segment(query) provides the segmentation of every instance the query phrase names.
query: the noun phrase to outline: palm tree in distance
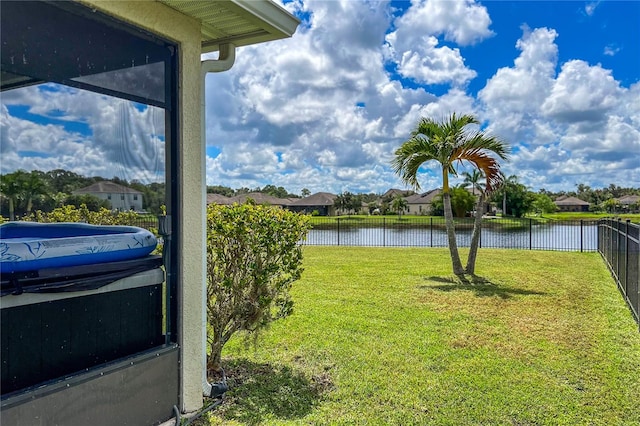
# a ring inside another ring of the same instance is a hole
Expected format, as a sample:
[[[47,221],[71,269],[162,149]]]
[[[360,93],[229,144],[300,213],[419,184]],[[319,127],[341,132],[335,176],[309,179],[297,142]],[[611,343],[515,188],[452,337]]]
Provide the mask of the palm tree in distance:
[[[12,173],[0,176],[0,193],[8,200],[9,210],[9,217],[10,221],[15,221],[15,210],[18,204],[24,197],[23,185],[29,175],[26,171],[20,169]]]
[[[26,200],[26,212],[27,214],[31,213],[33,206],[33,201],[36,197],[48,194],[48,188],[46,182],[43,180],[41,172],[33,171],[25,176],[22,187],[23,193]]]
[[[515,175],[506,176],[501,172],[502,181],[501,184],[501,188],[503,192],[502,209],[502,215],[503,217],[507,216],[507,203],[508,195],[507,197],[509,191],[513,186],[518,184],[518,177]],[[513,217],[513,212],[512,215]]]
[[[469,125],[478,125],[479,121],[471,115],[459,115],[453,114],[439,122],[429,118],[421,118],[409,138],[395,152],[395,157],[392,161],[392,169],[399,175],[403,182],[419,190],[418,171],[425,162],[435,160],[440,164],[442,172],[442,193],[446,228],[454,275],[463,276],[465,272],[462,266],[458,251],[453,220],[449,182],[449,175],[457,175],[454,163],[467,161],[484,174],[486,191],[490,191],[500,185],[502,178],[498,162],[490,153],[506,160],[509,153],[509,146],[496,137],[490,136],[479,130],[469,132],[464,129]]]
[[[401,216],[403,212],[406,208],[408,204],[406,199],[400,195],[398,195],[393,199],[392,204],[392,208],[396,211],[398,215],[398,219],[401,219]]]
[[[484,177],[483,173],[477,169],[473,169],[471,173],[467,172],[462,172],[462,176],[464,177],[464,181],[465,187],[471,186],[473,195],[478,195],[485,191],[485,184],[481,181]],[[477,190],[478,194],[475,194]]]

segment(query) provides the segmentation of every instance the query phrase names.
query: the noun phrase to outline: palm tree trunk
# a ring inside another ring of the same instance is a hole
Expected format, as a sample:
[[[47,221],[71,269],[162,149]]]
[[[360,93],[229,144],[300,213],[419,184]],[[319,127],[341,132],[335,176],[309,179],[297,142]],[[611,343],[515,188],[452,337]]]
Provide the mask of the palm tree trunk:
[[[467,264],[465,270],[466,274],[475,275],[475,265],[479,243],[481,233],[482,219],[485,201],[485,194],[481,191],[476,208],[475,214],[473,231],[468,255]]]
[[[447,174],[448,170],[443,170],[443,198],[445,222],[452,264],[454,274],[459,276],[464,274],[464,270],[460,258],[457,246],[451,203],[450,193],[448,186],[448,176]]]
[[[504,190],[503,196],[503,200],[502,215],[504,218],[507,214],[506,213],[506,187],[502,190]]]
[[[15,211],[14,200],[12,197],[8,197],[9,203],[9,211],[10,221],[14,221],[15,219]]]

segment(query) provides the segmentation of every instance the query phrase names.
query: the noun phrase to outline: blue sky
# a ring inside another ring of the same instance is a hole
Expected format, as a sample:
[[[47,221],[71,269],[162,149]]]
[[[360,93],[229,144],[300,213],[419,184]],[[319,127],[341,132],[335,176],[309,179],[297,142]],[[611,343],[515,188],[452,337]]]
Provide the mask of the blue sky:
[[[441,117],[451,112],[470,113],[479,118],[484,129],[508,141],[514,147],[511,161],[502,165],[506,174],[514,174],[533,190],[573,190],[578,182],[597,188],[613,184],[640,188],[640,1],[563,2],[457,1],[370,2],[351,0],[292,0],[283,6],[304,20],[292,38],[238,49],[236,64],[229,72],[207,76],[207,184],[239,188],[272,184],[299,193],[302,188],[319,191],[383,192],[392,187],[404,187],[388,166],[395,149],[405,140],[420,116]],[[68,168],[83,174],[153,180],[162,174],[162,123],[160,111],[64,88],[47,86],[2,93],[2,137],[0,170]],[[436,164],[427,163],[419,175],[423,191],[440,186]],[[121,123],[126,112],[132,115]]]

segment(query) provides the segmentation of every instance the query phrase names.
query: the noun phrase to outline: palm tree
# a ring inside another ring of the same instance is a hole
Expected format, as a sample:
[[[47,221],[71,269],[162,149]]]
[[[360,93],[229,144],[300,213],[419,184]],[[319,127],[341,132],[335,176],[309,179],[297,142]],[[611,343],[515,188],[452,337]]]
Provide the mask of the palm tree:
[[[463,115],[459,116],[454,113],[448,119],[444,119],[440,122],[424,117],[420,119],[410,138],[401,145],[395,152],[395,157],[392,161],[392,167],[405,184],[413,186],[416,190],[420,189],[417,175],[420,168],[427,161],[435,160],[440,164],[442,172],[442,191],[446,228],[453,269],[453,273],[459,276],[464,274],[457,247],[451,204],[451,200],[449,184],[449,174],[456,175],[455,162],[461,162],[468,161],[477,169],[483,172],[486,180],[486,189],[490,191],[501,182],[499,165],[496,159],[489,154],[492,153],[503,159],[507,158],[509,151],[508,146],[496,137],[488,136],[480,131],[466,132],[465,127],[472,124],[479,124],[478,120],[470,115]]]
[[[485,202],[486,198],[485,189],[486,185],[481,181],[484,177],[483,173],[478,169],[474,169],[471,173],[463,172],[464,180],[463,185],[467,186],[471,183],[473,195],[476,195],[476,189],[478,192],[478,196],[474,216],[474,224],[465,271],[468,274],[474,275],[475,271],[475,265],[482,227],[482,219],[485,209]]]
[[[22,185],[22,189],[24,197],[27,203],[26,206],[26,213],[30,214],[33,207],[33,202],[34,198],[43,195],[47,194],[47,183],[41,176],[43,172],[33,171],[26,176]]]
[[[507,194],[508,190],[513,186],[518,184],[518,177],[515,175],[511,175],[508,177],[501,173],[501,178],[502,180],[501,185],[503,193],[502,208],[502,215],[503,217],[507,216]]]
[[[472,192],[475,197],[477,189],[479,194],[485,191],[485,184],[481,181],[484,177],[483,173],[479,169],[473,169],[472,173],[467,172],[463,172],[462,175],[464,178],[464,183],[466,188],[470,184],[472,188]]]
[[[16,206],[24,194],[23,188],[23,184],[28,174],[23,170],[18,170],[12,173],[0,176],[0,193],[8,200],[9,210],[9,218],[11,221],[15,220],[15,210]]]
[[[392,208],[396,211],[398,215],[398,219],[400,219],[403,211],[406,209],[407,205],[407,201],[402,195],[398,195],[393,199],[392,204]]]

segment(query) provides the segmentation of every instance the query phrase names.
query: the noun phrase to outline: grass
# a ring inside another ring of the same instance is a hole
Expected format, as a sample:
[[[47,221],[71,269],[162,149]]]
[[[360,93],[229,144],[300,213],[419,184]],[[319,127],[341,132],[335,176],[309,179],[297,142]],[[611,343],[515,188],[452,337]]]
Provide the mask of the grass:
[[[640,223],[640,214],[627,213],[625,214],[600,213],[582,212],[563,212],[561,213],[546,213],[541,216],[545,218],[555,220],[595,220],[605,218],[611,218],[613,217],[622,219],[624,221],[627,219],[634,223]]]
[[[234,339],[225,347],[224,361],[231,388],[223,404],[196,422],[201,425],[309,424],[438,425],[640,425],[640,333],[598,254],[517,251],[513,250],[481,250],[476,271],[485,278],[466,286],[451,275],[447,249],[331,247],[305,247],[305,274],[294,286],[295,314],[270,326],[256,345],[247,346],[241,338]]]

